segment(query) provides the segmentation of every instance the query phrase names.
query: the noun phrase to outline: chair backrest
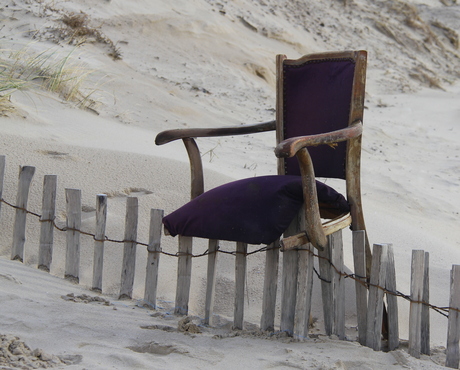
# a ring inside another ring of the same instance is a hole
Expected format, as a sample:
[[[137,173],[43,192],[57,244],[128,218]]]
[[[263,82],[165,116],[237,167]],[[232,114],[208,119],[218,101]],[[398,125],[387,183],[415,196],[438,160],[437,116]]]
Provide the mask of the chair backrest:
[[[293,137],[323,133],[342,129],[363,118],[365,73],[367,55],[365,51],[346,51],[315,54],[305,56],[295,60],[286,59],[284,55],[277,55],[277,142]],[[346,179],[348,171],[347,166],[359,166],[359,160],[361,137],[351,142],[342,142],[333,147],[325,145],[308,148],[315,170],[315,175],[321,177]],[[286,159],[280,159],[278,170],[279,174],[300,175],[298,160],[294,157]],[[350,161],[350,155],[354,155],[356,160]]]

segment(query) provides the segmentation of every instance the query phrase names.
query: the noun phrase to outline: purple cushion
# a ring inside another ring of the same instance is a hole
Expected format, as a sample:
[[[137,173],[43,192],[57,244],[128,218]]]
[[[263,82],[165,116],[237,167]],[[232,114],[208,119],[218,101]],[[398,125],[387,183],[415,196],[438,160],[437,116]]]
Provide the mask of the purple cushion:
[[[299,210],[303,202],[302,184],[300,176],[281,176],[273,175],[243,179],[220,186],[204,193],[167,216],[163,218],[163,224],[172,236],[178,235],[244,242],[250,244],[270,244],[279,238],[289,225]],[[319,201],[343,212],[349,212],[349,205],[343,196],[328,186],[318,181],[316,182]]]

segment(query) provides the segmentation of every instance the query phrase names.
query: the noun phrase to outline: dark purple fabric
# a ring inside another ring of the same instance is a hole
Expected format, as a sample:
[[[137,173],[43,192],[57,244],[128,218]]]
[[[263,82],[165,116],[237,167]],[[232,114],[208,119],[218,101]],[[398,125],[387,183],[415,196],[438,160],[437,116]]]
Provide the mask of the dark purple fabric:
[[[303,203],[302,185],[300,176],[278,176],[274,175],[250,178],[226,184],[204,193],[167,216],[163,220],[165,227],[172,236],[180,235],[222,240],[245,242],[249,244],[270,244],[281,236],[295,216]],[[328,186],[317,181],[317,189],[319,201],[330,205],[345,212],[349,212],[349,205],[343,196]]]
[[[348,127],[355,63],[350,59],[336,59],[332,60],[310,61],[298,66],[284,65],[283,73],[284,77],[284,139],[294,137],[328,132]],[[312,158],[316,177],[339,178],[345,179],[345,165],[346,143],[342,142],[335,148],[325,145],[307,148]],[[301,175],[296,157],[286,160],[286,175]]]

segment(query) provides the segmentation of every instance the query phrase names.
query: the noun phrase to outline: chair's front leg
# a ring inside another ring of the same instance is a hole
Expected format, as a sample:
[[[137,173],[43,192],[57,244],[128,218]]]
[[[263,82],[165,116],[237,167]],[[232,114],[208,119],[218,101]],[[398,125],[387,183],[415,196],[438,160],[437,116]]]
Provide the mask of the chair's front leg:
[[[302,179],[303,192],[305,205],[305,228],[308,238],[316,249],[323,250],[327,243],[327,239],[322,226],[318,202],[315,177],[313,165],[311,158],[306,148],[301,148],[296,154],[300,167]]]
[[[189,157],[191,173],[191,199],[193,199],[200,195],[204,192],[204,186],[203,169],[200,152],[196,142],[193,138],[184,138],[183,141],[187,151]]]

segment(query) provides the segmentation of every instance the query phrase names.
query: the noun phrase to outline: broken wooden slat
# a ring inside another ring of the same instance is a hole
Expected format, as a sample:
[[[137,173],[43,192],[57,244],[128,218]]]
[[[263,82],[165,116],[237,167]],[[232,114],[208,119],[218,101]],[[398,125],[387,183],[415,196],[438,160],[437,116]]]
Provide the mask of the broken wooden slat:
[[[358,340],[361,345],[366,345],[367,317],[367,292],[366,271],[365,248],[365,231],[361,230],[362,231],[353,231],[353,248],[354,264],[355,278],[356,302],[357,312],[358,334]]]
[[[41,224],[40,237],[38,261],[38,268],[43,270],[49,272],[52,260],[53,247],[54,229],[55,209],[57,185],[57,175],[44,175],[42,206],[42,214],[40,220]]]
[[[457,310],[460,310],[460,265],[453,265],[451,270],[450,293],[450,298],[449,307],[453,309],[449,309],[448,324],[447,344],[446,353],[446,366],[457,369],[459,368],[460,356],[459,344],[460,334],[460,312]]]
[[[177,276],[177,282],[175,306],[175,314],[182,315],[188,315],[188,306],[191,280],[192,260],[191,253],[192,255],[192,245],[193,241],[192,237],[184,236],[179,235],[179,251]]]
[[[103,194],[98,194],[96,197],[96,226],[94,246],[93,273],[92,290],[102,293],[103,262],[104,252],[104,241],[106,236],[105,233],[107,217],[107,195]]]
[[[66,251],[65,274],[65,278],[70,280],[75,283],[79,282],[80,249],[81,210],[82,208],[81,197],[81,190],[77,189],[65,189],[66,197],[66,211],[67,215],[66,230]]]
[[[382,288],[385,284],[387,261],[387,248],[385,244],[374,244],[373,249],[369,291],[367,324],[366,345],[367,346],[379,352],[381,348],[382,319],[383,317],[383,302],[384,292]]]
[[[218,240],[210,239],[208,245],[208,254],[207,277],[206,297],[205,302],[205,311],[204,324],[208,325],[212,325],[212,319],[214,303],[216,276],[217,253],[218,247]]]
[[[121,283],[119,299],[131,299],[132,297],[135,269],[137,242],[136,244],[138,219],[138,197],[128,197],[126,207],[125,231],[124,238],[124,249],[122,266]]]
[[[388,317],[388,349],[391,351],[396,349],[399,345],[399,332],[398,313],[397,296],[393,294],[388,293],[386,294]],[[396,284],[396,279],[394,257],[393,248],[391,244],[387,244],[388,261],[387,264],[387,274],[385,284],[385,288],[390,292],[396,293],[397,289]]]
[[[265,268],[264,285],[262,307],[261,330],[266,331],[274,331],[274,326],[276,302],[276,298],[278,283],[279,255],[279,247],[278,249],[279,239],[273,243],[269,245],[266,254]]]
[[[13,243],[11,257],[12,260],[18,260],[23,262],[24,258],[24,246],[26,238],[26,225],[27,207],[30,185],[35,171],[35,167],[29,166],[20,167],[18,191],[17,194],[16,209],[13,234]]]
[[[150,217],[149,238],[149,243],[147,248],[148,254],[146,272],[146,276],[144,297],[144,301],[151,307],[155,309],[157,308],[156,299],[157,294],[158,278],[159,266],[161,251],[161,234],[162,222],[164,211],[159,209],[151,209]]]
[[[247,243],[237,242],[236,258],[235,263],[235,301],[234,318],[234,322],[233,327],[236,329],[243,329],[244,317],[244,295],[246,280],[247,256]]]

